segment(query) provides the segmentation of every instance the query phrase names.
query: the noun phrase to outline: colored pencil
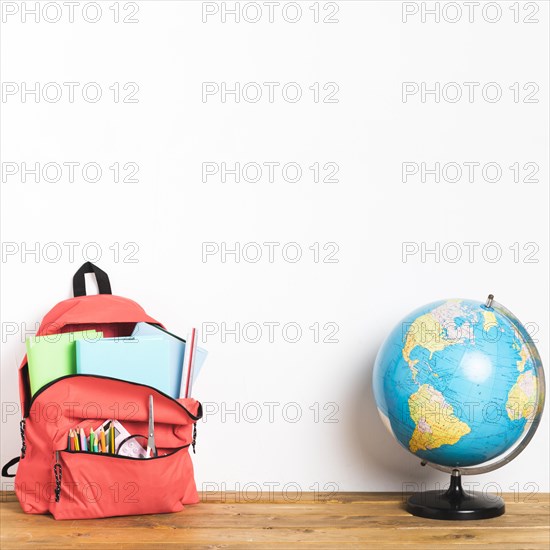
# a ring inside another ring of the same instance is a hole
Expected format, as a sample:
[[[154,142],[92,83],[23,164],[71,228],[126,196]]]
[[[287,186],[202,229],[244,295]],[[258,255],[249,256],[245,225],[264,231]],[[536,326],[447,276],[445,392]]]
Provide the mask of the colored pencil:
[[[113,423],[111,423],[111,429],[110,427],[111,435],[110,439],[111,453],[114,454],[115,452],[115,431]]]
[[[101,449],[101,452],[106,452],[106,447],[105,432],[102,426],[100,429],[99,437]]]
[[[84,430],[83,428],[80,428],[80,443],[81,449],[82,451],[86,451],[88,450],[87,446],[87,442]]]

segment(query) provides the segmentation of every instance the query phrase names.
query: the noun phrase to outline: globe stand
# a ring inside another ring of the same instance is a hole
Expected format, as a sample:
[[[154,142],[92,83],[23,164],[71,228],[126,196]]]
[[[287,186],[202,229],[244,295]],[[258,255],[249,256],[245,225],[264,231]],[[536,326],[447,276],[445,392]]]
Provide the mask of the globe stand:
[[[472,492],[467,494],[462,488],[460,471],[455,469],[452,473],[449,488],[445,491],[426,491],[413,494],[407,501],[406,510],[413,515],[432,519],[451,520],[467,520],[486,519],[501,516],[505,511],[505,505],[503,499],[495,495]]]

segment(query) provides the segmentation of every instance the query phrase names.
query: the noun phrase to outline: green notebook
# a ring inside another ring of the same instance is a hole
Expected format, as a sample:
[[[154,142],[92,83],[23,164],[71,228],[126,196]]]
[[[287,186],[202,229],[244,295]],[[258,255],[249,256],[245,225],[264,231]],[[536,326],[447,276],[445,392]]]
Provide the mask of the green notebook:
[[[31,389],[31,396],[35,394],[40,388],[54,380],[67,375],[76,374],[76,355],[75,340],[94,341],[103,337],[103,333],[92,330],[30,337],[26,341],[28,369]]]

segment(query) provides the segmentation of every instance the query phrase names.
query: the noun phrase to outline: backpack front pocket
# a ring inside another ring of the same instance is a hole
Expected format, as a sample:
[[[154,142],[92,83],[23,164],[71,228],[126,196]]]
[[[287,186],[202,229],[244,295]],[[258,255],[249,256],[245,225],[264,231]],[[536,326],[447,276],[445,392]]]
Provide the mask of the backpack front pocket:
[[[194,446],[196,421],[203,415],[201,405],[194,399],[175,399],[149,386],[117,379],[92,375],[71,375],[56,380],[35,394],[30,408],[28,428],[29,441],[34,448],[50,448],[49,457],[33,463],[33,471],[40,464],[40,481],[49,489],[47,507],[56,519],[80,519],[127,515],[175,512],[180,511],[184,504],[196,504],[198,500],[189,448]],[[70,449],[69,431],[79,428],[88,436],[91,427],[95,432],[105,421],[117,421],[146,448],[150,413],[148,406],[151,395],[154,401],[154,437],[158,455],[150,458],[135,458],[119,452],[121,447],[105,452],[93,452]]]
[[[51,511],[56,519],[72,519],[95,518],[135,514],[179,512],[185,503],[197,502],[192,462],[188,452],[188,445],[148,459],[139,459],[122,456],[113,456],[87,452],[61,451],[57,453],[58,459],[54,468],[54,482],[58,491],[58,501],[52,504]]]

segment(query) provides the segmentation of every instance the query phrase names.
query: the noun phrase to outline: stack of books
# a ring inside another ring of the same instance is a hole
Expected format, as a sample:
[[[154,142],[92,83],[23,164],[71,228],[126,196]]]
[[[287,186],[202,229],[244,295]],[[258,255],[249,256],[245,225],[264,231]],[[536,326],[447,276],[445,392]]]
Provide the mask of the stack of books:
[[[102,333],[94,330],[32,337],[27,339],[27,357],[31,390],[33,395],[42,387],[63,376],[82,374],[105,376],[150,386],[174,398],[182,398],[191,397],[193,385],[207,356],[207,351],[197,346],[197,331],[193,328],[187,341],[155,325],[141,322],[135,325],[132,335],[123,337],[104,338]]]

